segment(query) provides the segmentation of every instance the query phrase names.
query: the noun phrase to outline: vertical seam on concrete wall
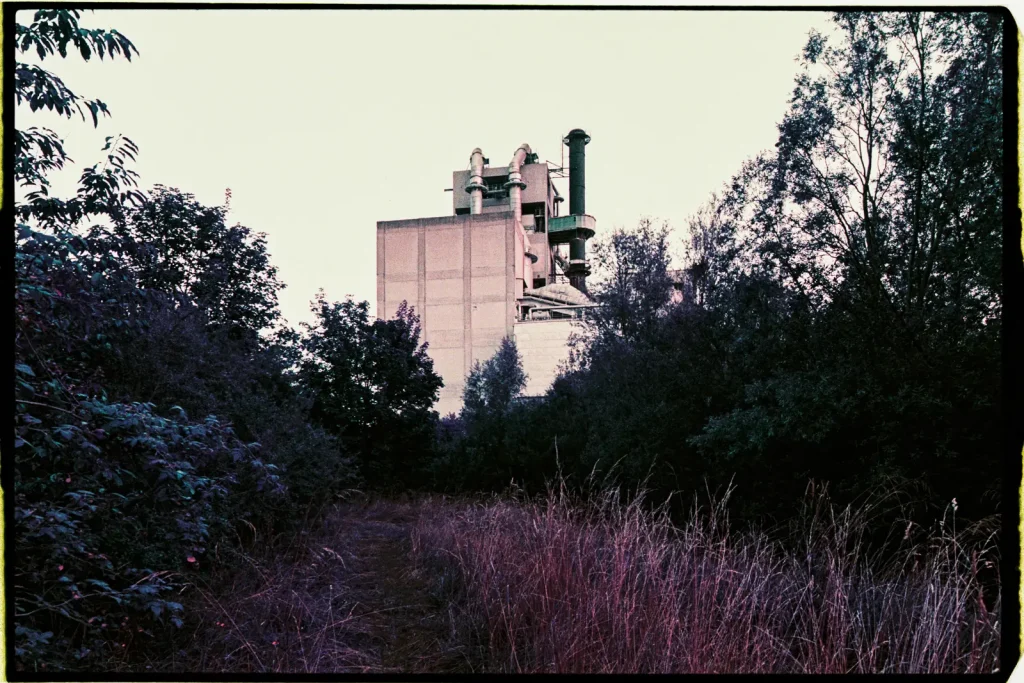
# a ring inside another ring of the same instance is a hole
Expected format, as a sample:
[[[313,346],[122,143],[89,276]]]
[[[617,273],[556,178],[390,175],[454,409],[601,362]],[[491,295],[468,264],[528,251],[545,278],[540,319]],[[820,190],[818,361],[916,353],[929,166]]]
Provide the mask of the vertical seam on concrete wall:
[[[418,250],[417,267],[418,275],[417,312],[420,319],[421,329],[425,338],[427,333],[426,298],[426,228],[425,224],[421,222],[418,227],[417,250]]]
[[[515,277],[516,271],[515,256],[516,252],[515,245],[515,240],[518,236],[516,232],[516,224],[514,218],[511,222],[511,226],[506,218],[505,232],[506,268],[507,273],[506,278],[506,336],[512,337],[515,317]]]
[[[378,258],[378,269],[377,278],[378,282],[377,291],[377,309],[376,314],[377,318],[384,319],[386,315],[385,307],[386,295],[386,227],[382,229],[378,224],[378,240],[377,244]]]
[[[463,265],[464,329],[464,380],[471,370],[472,356],[472,262],[471,254],[472,242],[471,236],[474,219],[464,220],[463,235],[463,250],[464,254]]]

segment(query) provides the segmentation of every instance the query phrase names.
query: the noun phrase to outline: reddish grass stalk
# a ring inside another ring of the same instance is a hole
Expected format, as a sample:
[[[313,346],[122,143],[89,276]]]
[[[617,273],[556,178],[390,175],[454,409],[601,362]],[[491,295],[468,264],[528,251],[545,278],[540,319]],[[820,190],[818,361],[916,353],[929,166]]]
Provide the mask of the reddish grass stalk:
[[[650,513],[639,499],[620,505],[617,491],[609,491],[590,504],[575,502],[561,488],[539,503],[500,499],[485,503],[424,502],[414,534],[414,558],[439,577],[439,594],[459,616],[460,630],[480,644],[479,669],[508,672],[837,672],[991,672],[998,666],[999,616],[986,607],[978,575],[978,562],[994,563],[992,535],[975,539],[983,528],[958,532],[944,522],[925,547],[905,545],[898,561],[869,554],[863,538],[873,505],[836,510],[823,493],[814,495],[802,528],[800,557],[789,544],[760,532],[730,532],[725,497],[703,509],[696,508],[682,527],[672,525],[665,506]]]

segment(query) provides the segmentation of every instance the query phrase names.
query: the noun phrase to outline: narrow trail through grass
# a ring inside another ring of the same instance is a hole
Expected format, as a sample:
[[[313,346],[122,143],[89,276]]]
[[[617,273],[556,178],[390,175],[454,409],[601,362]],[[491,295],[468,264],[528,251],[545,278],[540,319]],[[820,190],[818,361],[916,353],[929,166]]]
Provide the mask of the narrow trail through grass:
[[[803,561],[779,542],[754,532],[728,532],[723,501],[693,516],[681,528],[635,503],[622,508],[611,493],[599,507],[583,508],[554,496],[544,504],[494,500],[484,505],[434,499],[412,502],[376,498],[335,506],[316,530],[274,538],[242,558],[227,558],[212,582],[198,581],[191,597],[201,621],[169,670],[244,673],[470,673],[487,671],[584,673],[647,672],[989,672],[997,669],[1000,640],[998,592],[986,605],[977,566],[990,561],[992,531],[986,527],[927,537],[929,555],[909,571],[904,560],[865,560],[862,513],[820,518],[809,543],[818,553]]]
[[[374,509],[354,509],[343,517],[350,525],[350,552],[355,573],[348,586],[360,607],[352,614],[364,620],[372,638],[379,644],[380,670],[388,672],[455,672],[467,670],[465,662],[450,642],[453,637],[449,616],[444,607],[431,595],[429,578],[412,564],[410,536],[416,513],[413,507],[379,507],[377,516]]]
[[[169,668],[173,671],[196,671],[302,673],[451,673],[472,671],[456,640],[448,607],[432,595],[432,576],[413,565],[411,535],[419,510],[412,504],[377,500],[343,504],[327,516],[321,529],[289,539],[278,539],[244,558],[250,570],[217,576],[213,583],[198,586],[192,597],[203,616],[200,626],[189,636],[191,644]]]

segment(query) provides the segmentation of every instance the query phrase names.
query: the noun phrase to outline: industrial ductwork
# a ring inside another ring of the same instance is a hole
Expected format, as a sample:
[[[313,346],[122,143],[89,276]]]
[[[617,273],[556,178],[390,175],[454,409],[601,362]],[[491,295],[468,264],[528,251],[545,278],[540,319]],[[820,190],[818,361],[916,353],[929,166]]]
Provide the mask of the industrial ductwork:
[[[513,212],[516,223],[521,223],[522,207],[522,197],[521,193],[522,189],[526,187],[526,183],[522,181],[521,168],[526,159],[533,152],[527,143],[523,143],[516,151],[509,165],[509,179],[505,185],[509,192],[510,208]]]
[[[564,198],[560,194],[555,186],[552,183],[551,187],[554,193],[554,202],[553,213],[557,215],[557,205],[563,202]]]
[[[536,256],[530,253],[529,241],[522,224],[522,189],[526,187],[526,183],[522,180],[521,167],[532,154],[532,150],[528,144],[522,143],[515,152],[508,168],[509,178],[504,187],[509,190],[509,203],[518,237],[522,239],[523,253],[517,255],[525,258],[521,260],[516,269],[516,277],[521,279],[523,286],[532,281],[532,263],[536,262]],[[522,289],[518,293],[521,297]],[[530,263],[525,262],[527,257]]]
[[[486,188],[483,182],[483,169],[485,161],[481,148],[475,148],[472,153],[470,159],[470,176],[465,190],[471,194],[470,211],[471,214],[478,214],[482,213],[483,198],[483,193]]]

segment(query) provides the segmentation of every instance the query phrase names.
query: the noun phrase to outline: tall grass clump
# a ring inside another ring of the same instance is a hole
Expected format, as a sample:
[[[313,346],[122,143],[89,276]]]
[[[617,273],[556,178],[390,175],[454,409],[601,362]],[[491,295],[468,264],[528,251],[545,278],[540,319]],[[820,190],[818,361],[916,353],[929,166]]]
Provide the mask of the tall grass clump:
[[[381,673],[381,644],[374,636],[366,584],[375,585],[378,568],[369,565],[362,537],[392,506],[366,503],[361,493],[353,490],[343,492],[348,501],[338,500],[322,509],[308,509],[301,530],[265,536],[255,531],[252,545],[228,544],[218,548],[210,559],[216,565],[205,576],[193,576],[182,599],[188,616],[186,626],[175,635],[171,656],[149,658],[144,670],[157,674],[203,672],[247,674]],[[134,669],[143,670],[141,661]]]
[[[928,534],[907,524],[884,554],[866,544],[868,525],[880,502],[839,509],[821,491],[811,494],[803,518],[784,533],[730,530],[726,505],[731,490],[702,507],[695,502],[687,521],[678,526],[670,520],[667,504],[652,509],[639,497],[624,503],[615,489],[584,502],[574,500],[562,487],[538,502],[501,498],[479,504],[441,502],[435,514],[423,514],[414,533],[414,556],[439,576],[439,597],[448,600],[467,641],[476,642],[478,669],[503,672],[718,672],[768,673],[885,672],[991,672],[997,668],[999,644],[998,586],[983,591],[984,576],[996,583],[992,524],[956,529],[955,509]]]

